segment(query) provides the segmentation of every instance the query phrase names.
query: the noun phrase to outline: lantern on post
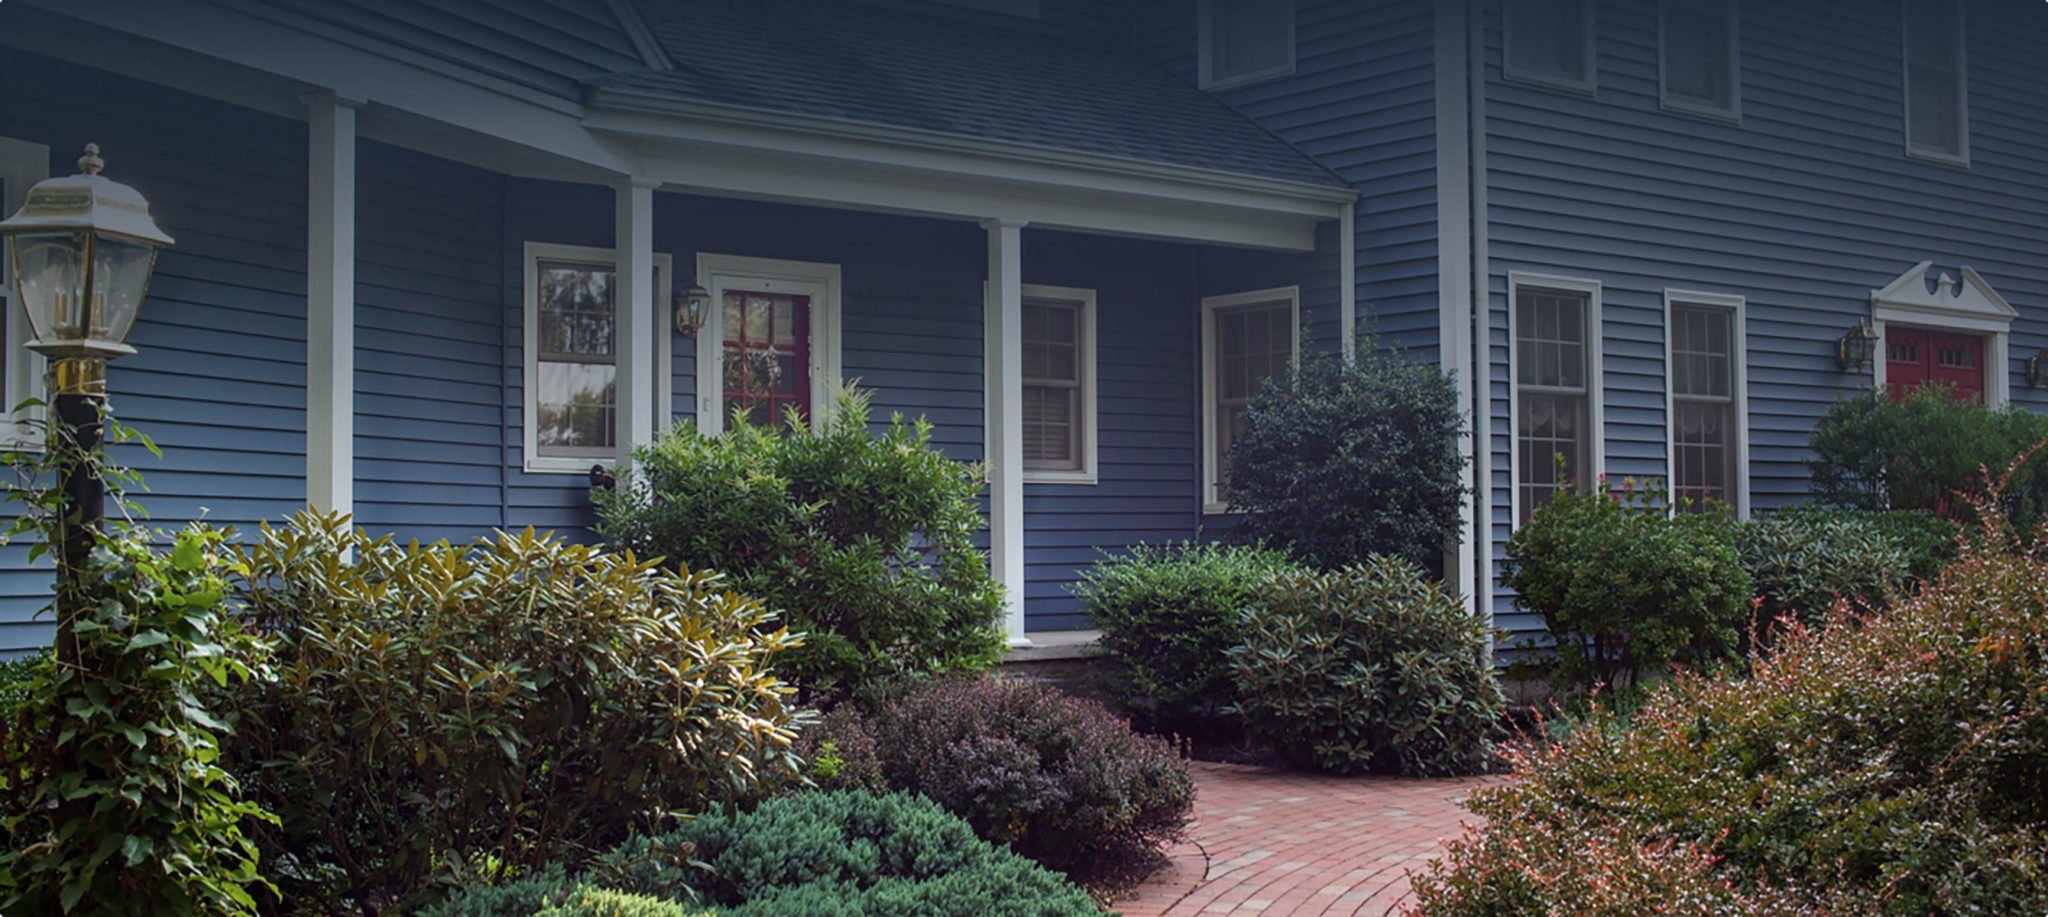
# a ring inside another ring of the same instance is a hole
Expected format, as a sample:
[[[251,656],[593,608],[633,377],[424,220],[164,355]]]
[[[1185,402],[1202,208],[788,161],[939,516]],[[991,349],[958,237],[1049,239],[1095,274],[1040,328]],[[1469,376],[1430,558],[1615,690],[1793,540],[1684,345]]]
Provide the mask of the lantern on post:
[[[42,181],[30,190],[20,211],[0,223],[0,239],[33,335],[27,347],[49,359],[48,384],[53,404],[50,448],[60,451],[65,491],[58,611],[58,651],[76,662],[76,645],[70,626],[77,614],[74,574],[82,570],[104,512],[104,487],[93,459],[101,447],[106,362],[136,352],[124,342],[138,314],[159,250],[174,243],[151,219],[146,200],[132,188],[99,175],[104,165],[96,144],[89,144],[78,162],[79,174]]]

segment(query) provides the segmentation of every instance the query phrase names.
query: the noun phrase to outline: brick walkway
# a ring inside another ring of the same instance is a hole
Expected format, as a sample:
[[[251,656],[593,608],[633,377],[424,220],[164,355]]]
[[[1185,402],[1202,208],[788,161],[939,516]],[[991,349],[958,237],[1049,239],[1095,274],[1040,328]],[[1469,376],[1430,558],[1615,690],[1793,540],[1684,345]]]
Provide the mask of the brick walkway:
[[[1473,817],[1457,803],[1489,778],[1426,780],[1366,777],[1345,778],[1234,765],[1197,762],[1191,765],[1198,787],[1196,819],[1187,842],[1170,852],[1174,862],[1116,905],[1126,917],[1172,917],[1226,913],[1262,913],[1270,915],[1386,915],[1409,892],[1408,869],[1418,869],[1440,851],[1440,840],[1459,834],[1461,823]]]

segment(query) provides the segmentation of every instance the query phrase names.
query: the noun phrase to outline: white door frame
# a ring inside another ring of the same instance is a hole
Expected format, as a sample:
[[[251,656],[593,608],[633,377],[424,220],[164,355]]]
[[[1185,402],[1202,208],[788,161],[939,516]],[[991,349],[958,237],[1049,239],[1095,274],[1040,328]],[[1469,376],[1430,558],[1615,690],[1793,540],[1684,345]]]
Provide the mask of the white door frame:
[[[840,265],[704,253],[696,255],[697,282],[712,295],[703,326],[697,333],[697,394],[696,417],[698,431],[711,436],[724,433],[727,407],[723,398],[723,293],[729,289],[746,289],[808,296],[811,300],[809,359],[811,421],[815,429],[833,410],[833,396],[842,376],[840,317]]]

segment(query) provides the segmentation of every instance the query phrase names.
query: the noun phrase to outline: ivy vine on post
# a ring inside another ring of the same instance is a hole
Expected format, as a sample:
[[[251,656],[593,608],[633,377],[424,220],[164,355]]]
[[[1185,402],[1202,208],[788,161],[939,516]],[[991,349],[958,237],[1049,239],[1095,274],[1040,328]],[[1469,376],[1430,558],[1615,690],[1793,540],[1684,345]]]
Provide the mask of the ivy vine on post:
[[[0,727],[0,914],[238,914],[256,911],[252,887],[261,887],[255,844],[241,829],[250,819],[275,820],[256,805],[239,799],[234,780],[219,762],[219,738],[228,728],[213,712],[220,689],[268,675],[264,644],[242,630],[224,605],[230,575],[240,572],[223,532],[197,523],[166,537],[168,550],[138,520],[143,513],[127,496],[141,477],[110,459],[78,421],[102,428],[111,443],[135,443],[159,455],[148,438],[119,424],[96,398],[91,417],[27,421],[45,432],[45,450],[6,455],[19,477],[8,484],[8,499],[20,507],[4,541],[25,542],[31,561],[50,556],[57,566],[57,658],[33,676],[23,703]],[[84,475],[106,484],[118,519],[104,530],[87,524],[90,510],[51,480]],[[74,531],[83,550],[57,550]]]

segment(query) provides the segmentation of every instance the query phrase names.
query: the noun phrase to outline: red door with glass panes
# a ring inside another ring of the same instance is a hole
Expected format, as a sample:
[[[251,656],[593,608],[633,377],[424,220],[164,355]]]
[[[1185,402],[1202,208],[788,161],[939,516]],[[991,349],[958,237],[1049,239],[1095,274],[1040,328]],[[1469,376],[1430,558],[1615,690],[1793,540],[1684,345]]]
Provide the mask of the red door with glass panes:
[[[1983,337],[1907,326],[1887,326],[1885,332],[1886,381],[1894,400],[1901,400],[1912,391],[1930,382],[1947,383],[1961,400],[1982,401],[1985,384]]]
[[[729,288],[723,294],[723,395],[727,415],[756,426],[779,427],[791,407],[807,419],[810,415],[810,319],[811,297],[806,295]]]

